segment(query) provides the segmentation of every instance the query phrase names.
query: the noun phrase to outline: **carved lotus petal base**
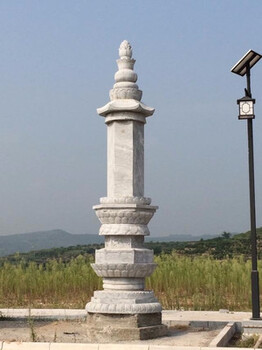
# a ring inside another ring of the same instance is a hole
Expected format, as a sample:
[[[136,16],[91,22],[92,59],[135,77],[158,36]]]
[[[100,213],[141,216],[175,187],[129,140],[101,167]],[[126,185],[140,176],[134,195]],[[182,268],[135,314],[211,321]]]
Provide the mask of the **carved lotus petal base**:
[[[157,265],[158,264],[152,263],[142,263],[140,264],[93,264],[91,265],[94,270],[98,276],[103,277],[109,277],[118,278],[122,277],[143,278],[151,275],[155,269]]]
[[[162,308],[160,304],[156,299],[152,291],[136,291],[132,292],[128,291],[96,291],[93,298],[92,296],[91,302],[86,305],[86,310],[89,312],[130,314],[156,313],[161,312]]]
[[[112,101],[118,99],[134,99],[138,101],[140,101],[142,97],[142,91],[135,88],[124,87],[122,88],[115,88],[111,90],[110,91],[110,100]]]
[[[87,312],[96,313],[111,313],[122,314],[135,314],[152,313],[161,312],[162,309],[160,303],[156,302],[157,303],[139,304],[113,304],[112,302],[107,304],[103,303],[91,302],[87,304],[86,308]]]
[[[134,204],[116,204],[108,205],[104,204],[100,205],[94,207],[97,216],[102,224],[130,224],[147,225],[153,216],[157,208],[157,207],[147,205],[141,206]]]

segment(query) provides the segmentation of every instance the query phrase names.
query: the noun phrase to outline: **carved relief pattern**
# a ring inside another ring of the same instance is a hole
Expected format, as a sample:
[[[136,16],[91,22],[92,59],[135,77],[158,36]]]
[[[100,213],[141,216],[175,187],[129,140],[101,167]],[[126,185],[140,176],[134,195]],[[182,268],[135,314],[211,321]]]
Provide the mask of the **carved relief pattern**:
[[[132,56],[132,48],[130,44],[127,40],[124,40],[120,45],[119,50],[119,54],[120,58],[131,58]]]
[[[113,101],[119,99],[132,99],[140,101],[142,97],[142,91],[138,90],[138,86],[134,83],[137,81],[137,74],[133,70],[134,65],[136,61],[130,57],[132,57],[132,48],[128,42],[122,46],[123,42],[120,47],[119,50],[120,59],[117,60],[118,70],[115,74],[115,84],[112,90],[110,90],[110,100]]]
[[[144,264],[92,264],[92,266],[97,275],[101,277],[130,277],[141,278],[146,277],[151,275],[155,269],[157,265],[153,263],[150,264],[148,263]]]
[[[132,224],[147,225],[152,217],[153,217],[154,213],[155,210],[137,210],[135,211],[131,209],[131,210],[126,209],[120,210],[122,209],[108,209],[102,208],[96,210],[96,214],[102,224]]]
[[[99,235],[141,235],[146,236],[150,234],[148,227],[146,225],[126,224],[103,224],[100,229],[99,231]]]
[[[128,299],[132,299],[136,301],[138,303],[144,301],[142,302],[148,301],[155,302],[156,300],[155,296],[153,291],[149,290],[143,291],[145,290],[139,291],[107,291],[99,290],[94,292],[94,296],[96,299],[113,300],[113,299],[118,300],[119,303],[123,303]]]
[[[92,301],[86,305],[86,310],[89,312],[109,313],[111,314],[115,313],[119,314],[129,314],[150,313],[157,313],[162,311],[162,307],[161,307],[160,303],[156,302],[155,303],[135,304],[121,304],[117,303],[115,304],[112,302],[107,304],[103,303],[99,303],[94,301]]]
[[[161,312],[162,308],[160,304],[155,297],[153,291],[95,291],[90,303],[89,302],[86,308],[88,312],[115,313],[148,313]]]
[[[110,98],[111,100],[122,99],[134,99],[140,101],[142,97],[142,91],[135,88],[126,88],[122,87],[124,88],[115,88],[110,90]]]
[[[102,249],[96,250],[96,263],[103,264],[114,263],[112,264],[123,263],[131,264],[138,263],[152,263],[153,261],[153,251],[149,249],[144,248],[120,249],[104,249],[106,248]]]
[[[137,236],[132,235],[128,235],[124,234],[126,235],[106,235],[105,238],[105,249],[121,249],[140,248],[144,248],[144,235],[135,235]]]

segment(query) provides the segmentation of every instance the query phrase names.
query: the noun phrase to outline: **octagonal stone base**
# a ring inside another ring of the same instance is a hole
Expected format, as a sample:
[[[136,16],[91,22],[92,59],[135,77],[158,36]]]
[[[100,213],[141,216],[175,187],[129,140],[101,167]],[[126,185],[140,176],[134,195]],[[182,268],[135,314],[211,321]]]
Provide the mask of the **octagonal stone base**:
[[[90,342],[100,342],[105,343],[115,341],[120,341],[143,340],[161,337],[167,335],[167,326],[161,324],[161,313],[141,314],[110,314],[88,313],[87,320],[87,334]]]

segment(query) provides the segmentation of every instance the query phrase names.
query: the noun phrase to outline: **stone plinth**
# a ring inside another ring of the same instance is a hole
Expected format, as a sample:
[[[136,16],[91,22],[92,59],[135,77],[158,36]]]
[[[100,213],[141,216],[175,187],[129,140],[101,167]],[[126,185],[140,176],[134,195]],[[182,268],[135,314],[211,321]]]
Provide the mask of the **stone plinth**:
[[[167,332],[166,330],[166,326],[161,324],[161,313],[149,314],[138,314],[134,315],[130,314],[91,314],[89,313],[87,318],[88,326],[87,334],[91,342],[102,342],[121,341],[144,340],[165,336]]]
[[[141,101],[142,93],[136,84],[137,76],[133,69],[135,61],[132,57],[132,50],[129,42],[125,41],[121,45],[119,51],[120,58],[117,62],[119,70],[115,75],[115,83],[113,88],[110,92],[110,102],[103,107],[98,109],[98,113],[105,118],[107,126],[107,149],[108,153],[107,166],[107,197],[101,198],[99,203],[94,209],[102,225],[98,234],[105,236],[105,248],[96,251],[95,262],[92,266],[97,275],[102,277],[104,290],[95,292],[90,302],[85,306],[88,313],[88,333],[92,341],[99,341],[101,333],[104,340],[127,340],[127,333],[130,339],[147,339],[164,335],[167,328],[161,324],[161,306],[154,296],[153,291],[145,291],[145,278],[151,275],[156,266],[153,260],[153,251],[144,247],[144,237],[150,234],[147,225],[158,207],[150,205],[152,199],[144,197],[144,126],[146,122],[146,118],[154,113],[154,109],[145,105]]]

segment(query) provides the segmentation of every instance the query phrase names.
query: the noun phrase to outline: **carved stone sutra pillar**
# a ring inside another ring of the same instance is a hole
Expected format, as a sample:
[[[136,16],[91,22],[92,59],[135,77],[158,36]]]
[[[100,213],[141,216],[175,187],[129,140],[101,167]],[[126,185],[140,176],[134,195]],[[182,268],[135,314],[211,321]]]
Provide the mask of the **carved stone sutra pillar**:
[[[156,267],[153,258],[153,251],[143,247],[144,237],[150,234],[147,225],[158,207],[150,205],[151,199],[144,197],[144,126],[146,122],[146,118],[154,113],[154,109],[145,105],[141,102],[142,92],[136,84],[137,75],[133,70],[135,61],[132,57],[132,48],[126,40],[121,43],[119,50],[118,69],[115,75],[115,83],[110,93],[110,102],[97,110],[99,115],[103,116],[107,125],[107,197],[100,198],[100,205],[95,206],[94,209],[102,225],[98,234],[105,236],[105,249],[96,250],[95,262],[92,266],[97,275],[103,278],[103,291],[94,291],[94,296],[86,306],[88,313],[88,333],[91,340],[111,340],[144,339],[162,336],[166,333],[166,327],[161,324],[161,306],[154,296],[153,292],[145,290],[145,277],[150,276]]]

